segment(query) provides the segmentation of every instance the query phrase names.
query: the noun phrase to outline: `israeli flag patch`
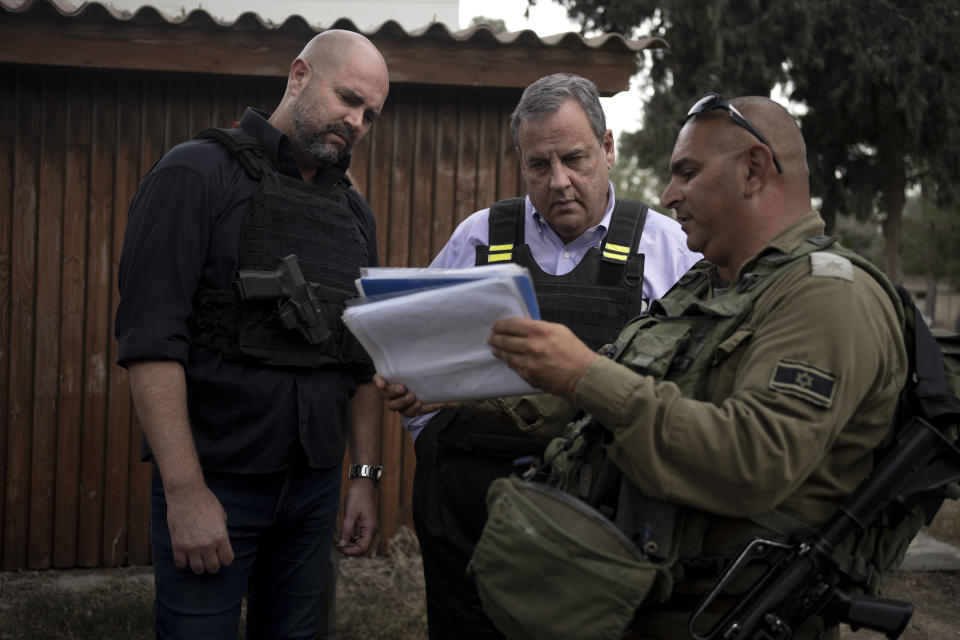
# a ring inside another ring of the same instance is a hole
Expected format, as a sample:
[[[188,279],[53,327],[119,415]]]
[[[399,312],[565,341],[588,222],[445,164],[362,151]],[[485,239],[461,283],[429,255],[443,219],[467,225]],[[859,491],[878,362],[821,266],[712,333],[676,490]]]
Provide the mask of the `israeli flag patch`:
[[[799,398],[819,407],[830,408],[833,400],[836,383],[836,376],[829,372],[800,361],[781,358],[778,362],[769,384],[770,389]]]
[[[832,253],[821,251],[817,251],[810,254],[811,271],[811,275],[819,277],[831,277],[849,281],[853,281],[853,266],[849,259]]]

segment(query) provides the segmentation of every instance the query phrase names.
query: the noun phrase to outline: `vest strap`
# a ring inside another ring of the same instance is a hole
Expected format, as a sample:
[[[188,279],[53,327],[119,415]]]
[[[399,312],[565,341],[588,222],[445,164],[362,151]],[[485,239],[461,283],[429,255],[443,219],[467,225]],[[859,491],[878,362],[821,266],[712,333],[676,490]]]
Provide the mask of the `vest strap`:
[[[273,173],[277,171],[270,162],[260,141],[253,135],[240,128],[208,128],[200,133],[197,138],[214,139],[228,149],[248,175],[255,180],[260,180],[263,175]]]
[[[489,220],[489,246],[477,246],[476,265],[480,265],[498,262],[507,262],[513,260],[513,251],[516,245],[524,244],[525,234],[524,209],[524,199],[517,197],[500,200],[490,207]]]
[[[616,286],[622,278],[631,286],[643,285],[644,256],[636,255],[648,211],[648,206],[638,200],[618,199],[612,213],[610,227],[601,247],[600,285]],[[489,216],[489,246],[478,247],[476,264],[480,265],[494,262],[511,261],[514,248],[525,243],[524,198],[508,198],[491,205]],[[622,270],[625,266],[626,275]]]
[[[627,199],[618,199],[612,212],[610,226],[601,246],[600,285],[617,286],[622,280],[629,286],[642,286],[645,257],[637,252],[641,235],[647,217],[648,207],[643,202]]]

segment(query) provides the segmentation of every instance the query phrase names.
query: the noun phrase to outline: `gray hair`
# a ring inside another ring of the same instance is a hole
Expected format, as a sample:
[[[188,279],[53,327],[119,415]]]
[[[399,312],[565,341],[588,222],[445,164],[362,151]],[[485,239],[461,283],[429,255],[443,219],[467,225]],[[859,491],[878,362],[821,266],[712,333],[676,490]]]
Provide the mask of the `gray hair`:
[[[568,100],[575,100],[585,111],[594,134],[601,143],[606,129],[605,116],[599,100],[598,91],[594,83],[587,79],[577,75],[558,73],[540,78],[525,89],[517,106],[511,115],[510,122],[510,132],[515,144],[519,149],[518,134],[521,124],[542,119],[554,113]]]

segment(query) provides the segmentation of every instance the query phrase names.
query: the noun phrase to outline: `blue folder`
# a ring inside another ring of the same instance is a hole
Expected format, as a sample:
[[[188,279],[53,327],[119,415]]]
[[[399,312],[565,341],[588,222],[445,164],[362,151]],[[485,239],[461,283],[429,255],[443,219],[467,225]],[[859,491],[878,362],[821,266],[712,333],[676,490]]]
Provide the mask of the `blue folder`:
[[[424,269],[411,269],[411,277],[360,277],[358,287],[364,296],[363,300],[368,301],[408,294],[420,290],[454,285],[476,279],[480,279],[486,276],[484,268],[479,268],[476,276],[464,277],[432,277],[426,274]],[[539,310],[534,289],[528,273],[512,276],[522,296],[531,318],[540,319]]]

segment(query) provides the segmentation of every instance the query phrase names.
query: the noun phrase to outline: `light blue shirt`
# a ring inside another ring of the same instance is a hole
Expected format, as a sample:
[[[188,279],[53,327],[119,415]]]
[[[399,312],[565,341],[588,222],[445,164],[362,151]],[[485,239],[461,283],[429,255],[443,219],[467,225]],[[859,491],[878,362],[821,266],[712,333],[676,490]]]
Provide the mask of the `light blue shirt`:
[[[688,250],[686,243],[686,235],[676,221],[651,209],[647,214],[637,251],[645,255],[642,291],[645,299],[660,298],[694,264],[702,258],[701,254]],[[580,261],[591,247],[598,247],[607,233],[615,201],[612,182],[609,186],[608,203],[603,217],[599,223],[568,244],[564,242],[534,208],[529,198],[525,197],[525,243],[529,246],[534,259],[544,272],[553,275],[563,275],[571,271]],[[474,213],[458,225],[448,242],[430,264],[430,268],[462,268],[474,266],[476,257],[476,247],[489,245],[489,208]],[[403,423],[414,438],[434,414],[427,414],[413,419],[403,419]]]

